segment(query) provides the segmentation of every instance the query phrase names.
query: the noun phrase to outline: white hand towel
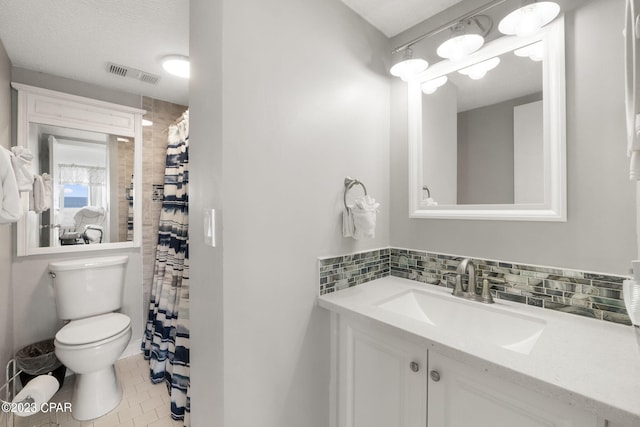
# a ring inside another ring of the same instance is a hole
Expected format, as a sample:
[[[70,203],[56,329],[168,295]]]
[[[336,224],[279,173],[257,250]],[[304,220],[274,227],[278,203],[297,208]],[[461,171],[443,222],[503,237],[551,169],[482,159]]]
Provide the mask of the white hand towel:
[[[353,237],[354,231],[354,221],[352,213],[350,208],[345,207],[343,211],[343,225],[342,229],[343,237]]]
[[[41,175],[43,183],[42,206],[44,211],[49,210],[52,206],[52,179],[50,175],[46,173],[44,173]]]
[[[15,146],[11,148],[13,155],[12,159],[11,159],[19,190],[20,191],[28,192],[32,190],[34,175],[31,168],[31,163],[33,156],[30,150],[24,147],[19,146]]]
[[[375,199],[369,196],[365,196],[355,200],[355,205],[351,208],[355,229],[353,236],[354,239],[358,240],[375,237],[376,216],[377,208],[381,205],[375,202]]]
[[[33,190],[30,194],[29,210],[34,212],[39,213],[43,212],[44,204],[44,183],[41,175],[35,175],[33,183]]]
[[[7,149],[0,147],[0,223],[8,223],[17,222],[21,215],[20,201],[20,197],[15,176],[11,162],[10,153]]]

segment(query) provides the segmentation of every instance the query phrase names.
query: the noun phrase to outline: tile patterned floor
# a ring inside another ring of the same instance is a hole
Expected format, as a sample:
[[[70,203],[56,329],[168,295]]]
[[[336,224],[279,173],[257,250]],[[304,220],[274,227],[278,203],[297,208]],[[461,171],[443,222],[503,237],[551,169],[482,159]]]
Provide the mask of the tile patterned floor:
[[[123,389],[123,398],[119,406],[104,416],[90,421],[80,422],[73,419],[70,413],[58,412],[59,427],[183,427],[181,422],[172,420],[170,413],[170,400],[165,384],[152,384],[148,378],[149,363],[140,354],[128,358],[119,360],[116,364],[118,376]],[[30,417],[22,418],[16,417],[15,427],[29,427],[43,425],[48,426],[47,422],[55,420],[51,415],[39,413]],[[58,402],[70,402],[73,385],[73,377],[66,377],[63,388],[58,391],[52,400]]]

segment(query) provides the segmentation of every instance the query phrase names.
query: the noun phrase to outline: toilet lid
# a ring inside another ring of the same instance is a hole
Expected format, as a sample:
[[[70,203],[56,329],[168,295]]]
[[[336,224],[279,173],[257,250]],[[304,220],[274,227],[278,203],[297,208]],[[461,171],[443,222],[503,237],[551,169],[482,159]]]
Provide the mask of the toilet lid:
[[[55,337],[58,342],[68,345],[77,345],[86,344],[103,340],[119,334],[130,326],[130,318],[124,314],[118,313],[110,313],[72,321],[59,330]]]

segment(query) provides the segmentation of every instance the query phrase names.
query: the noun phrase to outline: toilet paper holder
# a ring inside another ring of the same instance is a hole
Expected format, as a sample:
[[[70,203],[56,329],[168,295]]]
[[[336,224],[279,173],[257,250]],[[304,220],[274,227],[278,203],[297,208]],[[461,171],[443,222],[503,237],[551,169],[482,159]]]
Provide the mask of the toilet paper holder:
[[[40,412],[41,408],[37,407],[37,403],[35,398],[28,394],[25,398],[18,401],[14,401],[20,393],[16,393],[16,382],[23,370],[19,368],[16,373],[17,366],[15,359],[11,359],[7,364],[5,373],[7,380],[0,388],[0,403],[3,413],[21,417],[33,415]],[[54,416],[54,421],[43,422],[40,426],[59,427],[56,412],[51,412],[48,417]],[[23,386],[22,392],[28,388],[30,382]],[[56,378],[52,377],[58,385],[59,384]],[[50,398],[46,398],[47,402],[41,402],[46,404]],[[4,389],[4,395],[2,392]],[[10,415],[5,416],[10,417]]]

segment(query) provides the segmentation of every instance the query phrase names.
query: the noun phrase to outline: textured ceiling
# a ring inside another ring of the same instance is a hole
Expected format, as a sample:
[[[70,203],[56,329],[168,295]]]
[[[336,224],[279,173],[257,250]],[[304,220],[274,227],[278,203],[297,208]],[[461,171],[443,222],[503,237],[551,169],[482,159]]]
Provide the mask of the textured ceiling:
[[[188,105],[188,80],[169,75],[162,69],[160,61],[163,56],[171,54],[188,55],[189,25],[189,0],[0,0],[0,36],[13,66],[46,73],[95,84],[122,91]],[[129,78],[119,77],[106,72],[107,61],[141,70],[161,77],[157,85],[153,85]]]
[[[341,0],[348,6],[370,23],[381,31],[388,37],[392,37],[463,0]]]

